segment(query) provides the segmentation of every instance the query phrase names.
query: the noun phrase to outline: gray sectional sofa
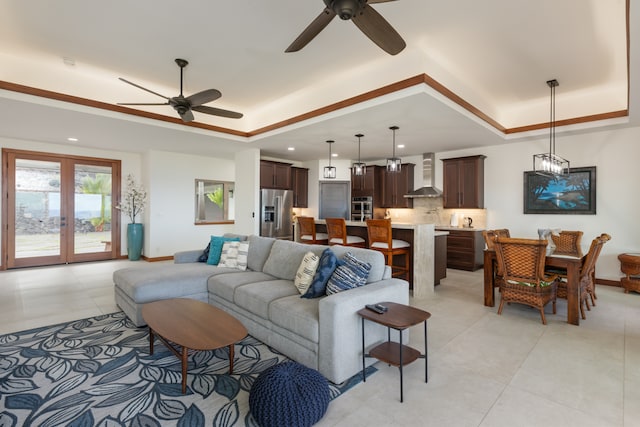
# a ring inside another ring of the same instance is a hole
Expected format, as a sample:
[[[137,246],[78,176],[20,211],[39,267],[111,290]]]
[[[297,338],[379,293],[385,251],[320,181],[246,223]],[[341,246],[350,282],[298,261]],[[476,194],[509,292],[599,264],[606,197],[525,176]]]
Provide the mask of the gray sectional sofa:
[[[242,322],[251,335],[292,359],[317,370],[333,383],[341,383],[362,370],[362,336],[360,319],[356,312],[367,304],[387,301],[408,304],[409,298],[408,282],[390,277],[390,271],[381,252],[360,248],[332,246],[331,250],[340,258],[349,251],[359,259],[370,263],[372,267],[365,286],[314,299],[301,298],[298,290],[293,284],[295,275],[304,255],[309,251],[319,255],[328,247],[320,245],[310,245],[249,235],[248,268],[244,271],[197,262],[202,250],[175,253],[174,264],[146,265],[118,270],[114,274],[116,303],[137,326],[146,324],[141,315],[142,304],[158,300],[179,297],[198,299],[228,312]],[[365,321],[367,347],[387,339],[387,329]],[[367,359],[370,364],[375,359]]]

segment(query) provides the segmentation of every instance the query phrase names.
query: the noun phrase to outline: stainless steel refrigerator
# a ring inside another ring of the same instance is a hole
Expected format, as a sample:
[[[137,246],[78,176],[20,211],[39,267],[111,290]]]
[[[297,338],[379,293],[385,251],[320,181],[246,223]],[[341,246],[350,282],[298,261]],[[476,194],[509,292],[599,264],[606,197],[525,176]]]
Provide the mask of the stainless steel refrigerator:
[[[289,190],[263,189],[261,192],[261,221],[260,236],[271,237],[287,240],[293,240],[293,227],[292,220],[293,198],[293,192]]]

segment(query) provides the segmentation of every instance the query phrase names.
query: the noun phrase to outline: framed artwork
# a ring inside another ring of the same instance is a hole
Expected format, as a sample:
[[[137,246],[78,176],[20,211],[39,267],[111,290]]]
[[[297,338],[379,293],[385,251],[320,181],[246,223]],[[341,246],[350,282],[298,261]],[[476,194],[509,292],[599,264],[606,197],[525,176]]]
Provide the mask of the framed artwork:
[[[524,214],[596,214],[596,166],[591,167],[571,168],[568,176],[562,177],[551,177],[537,174],[532,171],[524,171]]]

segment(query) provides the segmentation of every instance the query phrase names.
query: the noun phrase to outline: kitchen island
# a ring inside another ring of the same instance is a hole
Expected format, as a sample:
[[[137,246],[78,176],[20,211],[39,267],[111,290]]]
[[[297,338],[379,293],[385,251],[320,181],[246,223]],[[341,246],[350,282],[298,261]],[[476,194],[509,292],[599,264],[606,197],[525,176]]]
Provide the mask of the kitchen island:
[[[413,291],[413,296],[418,298],[427,296],[434,291],[435,282],[434,279],[435,257],[435,241],[436,233],[443,236],[448,234],[446,231],[436,232],[434,224],[418,223],[397,223],[392,221],[392,235],[394,239],[399,239],[409,242],[411,246],[411,260],[409,281]],[[367,241],[367,229],[366,222],[354,221],[346,221],[347,230],[347,234],[362,237]],[[316,232],[326,232],[325,220],[319,219],[316,222]],[[296,226],[295,240],[299,242],[299,233]]]

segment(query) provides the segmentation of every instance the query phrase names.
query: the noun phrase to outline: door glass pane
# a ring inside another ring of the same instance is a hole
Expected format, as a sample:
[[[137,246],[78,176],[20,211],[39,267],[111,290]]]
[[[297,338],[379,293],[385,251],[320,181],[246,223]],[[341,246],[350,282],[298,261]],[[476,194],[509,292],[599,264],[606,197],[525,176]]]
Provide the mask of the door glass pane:
[[[74,177],[75,185],[74,208],[74,254],[111,251],[111,226],[112,172],[111,167],[91,165],[76,164]]]
[[[54,162],[20,159],[16,159],[15,218],[15,259],[22,258],[45,256],[60,256],[61,239],[60,234],[60,218],[61,210],[60,187],[60,163]]]

